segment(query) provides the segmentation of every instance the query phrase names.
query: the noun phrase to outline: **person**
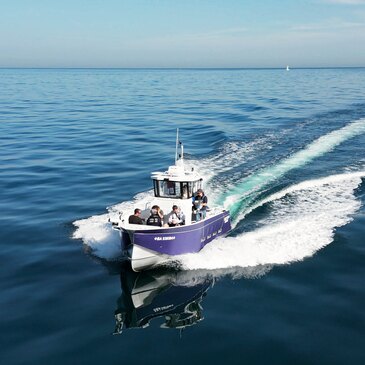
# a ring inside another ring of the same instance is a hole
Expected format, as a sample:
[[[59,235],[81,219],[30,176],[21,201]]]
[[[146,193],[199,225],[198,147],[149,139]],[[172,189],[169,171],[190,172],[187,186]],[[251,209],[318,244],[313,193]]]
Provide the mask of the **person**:
[[[151,208],[151,214],[149,218],[148,217],[146,225],[156,226],[162,227],[163,218],[163,214],[159,206],[155,205]]]
[[[168,225],[169,227],[173,227],[177,226],[184,225],[185,217],[183,212],[179,209],[177,205],[173,205],[172,210],[169,215],[168,221]]]
[[[198,189],[196,194],[193,198],[193,211],[195,214],[196,221],[199,221],[206,218],[206,213],[208,200],[207,196],[205,196],[204,192],[202,189]]]
[[[143,224],[143,221],[140,216],[141,216],[141,210],[138,208],[136,208],[133,215],[129,216],[129,221],[128,219],[129,224]]]
[[[184,199],[188,198],[188,186],[186,182],[183,186],[183,197]]]

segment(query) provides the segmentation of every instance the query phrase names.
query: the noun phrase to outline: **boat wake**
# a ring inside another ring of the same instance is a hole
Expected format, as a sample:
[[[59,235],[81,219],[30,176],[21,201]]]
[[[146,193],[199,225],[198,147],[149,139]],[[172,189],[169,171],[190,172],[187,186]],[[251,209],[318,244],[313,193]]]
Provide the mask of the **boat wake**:
[[[272,265],[285,264],[301,260],[316,253],[320,249],[332,242],[336,228],[344,225],[351,221],[352,217],[360,207],[360,202],[356,196],[356,191],[365,176],[365,171],[351,171],[318,179],[307,180],[272,193],[268,186],[291,170],[300,168],[328,152],[349,139],[365,132],[365,119],[359,119],[339,129],[322,136],[299,151],[271,166],[262,169],[241,181],[222,196],[219,192],[214,195],[208,184],[207,189],[211,201],[220,201],[234,213],[236,226],[231,237],[220,238],[208,245],[199,253],[178,256],[184,270],[214,270],[214,275],[251,276],[259,276],[270,270]],[[108,213],[73,222],[76,228],[73,238],[82,240],[95,256],[108,260],[115,260],[121,255],[119,233],[113,230],[108,222],[108,215],[117,212],[130,211],[134,205],[143,207],[152,195],[152,190],[137,195],[133,202],[127,202],[108,208]],[[242,144],[229,142],[217,155],[206,158],[204,162],[191,160],[189,164],[208,167],[211,172],[210,179],[223,174],[244,160],[250,160],[263,148],[270,149],[269,141],[262,138],[249,144]],[[243,219],[261,208],[265,210],[264,217],[255,219],[255,227],[251,231],[240,233],[240,228],[245,226]],[[261,198],[264,190],[267,197]]]
[[[119,214],[119,212],[127,212],[132,210],[134,206],[144,207],[153,194],[152,190],[135,195],[132,201],[123,202],[108,208],[108,213],[91,217],[73,222],[73,225],[77,228],[73,234],[73,239],[81,239],[86,246],[90,249],[93,254],[103,259],[110,260],[115,260],[119,258],[121,254],[120,239],[119,232],[113,230],[110,223],[108,222],[110,215]]]
[[[257,173],[253,174],[239,183],[235,185],[235,187],[224,194],[221,199],[225,208],[230,211],[232,219],[236,221],[242,218],[245,214],[247,209],[249,209],[257,195],[262,189],[292,170],[297,169],[309,163],[313,160],[329,152],[342,143],[352,138],[365,132],[365,119],[360,119],[348,124],[342,128],[333,131],[315,140],[303,149],[295,153],[289,157],[272,166],[265,168]]]
[[[360,208],[360,203],[355,195],[355,191],[365,176],[365,171],[330,176],[325,178],[303,182],[271,195],[251,208],[251,212],[261,206],[266,206],[269,212],[265,214],[265,218],[258,222],[261,226],[253,231],[243,233],[235,237],[220,238],[197,254],[187,254],[179,257],[182,267],[187,270],[195,270],[200,269],[213,270],[225,268],[237,268],[235,275],[239,275],[239,268],[252,267],[263,265],[285,264],[302,260],[306,257],[311,256],[320,249],[332,242],[335,229],[350,222],[352,215]]]

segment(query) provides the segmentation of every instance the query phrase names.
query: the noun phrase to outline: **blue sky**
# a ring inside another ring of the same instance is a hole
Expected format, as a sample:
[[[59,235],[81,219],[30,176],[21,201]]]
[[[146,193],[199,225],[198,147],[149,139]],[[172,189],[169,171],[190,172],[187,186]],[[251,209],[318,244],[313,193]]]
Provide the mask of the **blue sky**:
[[[294,67],[365,66],[365,0],[190,0],[64,0],[60,1],[44,0],[0,0],[0,67],[283,67],[288,64]]]

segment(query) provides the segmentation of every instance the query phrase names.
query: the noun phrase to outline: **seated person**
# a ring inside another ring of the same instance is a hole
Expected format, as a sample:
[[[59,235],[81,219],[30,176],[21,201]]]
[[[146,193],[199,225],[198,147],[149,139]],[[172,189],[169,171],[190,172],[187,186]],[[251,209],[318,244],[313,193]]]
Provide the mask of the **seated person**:
[[[202,189],[198,189],[197,193],[196,194],[194,198],[193,196],[193,211],[195,215],[196,219],[196,221],[199,221],[206,218],[206,214],[208,199],[205,195]]]
[[[141,210],[137,208],[136,208],[133,215],[129,216],[129,221],[128,219],[129,224],[143,224],[143,220],[140,217],[141,214]]]
[[[146,225],[156,226],[162,227],[163,218],[163,214],[159,206],[155,205],[151,208],[151,214],[149,218],[148,217]]]
[[[168,223],[169,227],[184,225],[185,221],[185,217],[183,212],[179,209],[177,205],[173,205],[171,213],[169,214]]]

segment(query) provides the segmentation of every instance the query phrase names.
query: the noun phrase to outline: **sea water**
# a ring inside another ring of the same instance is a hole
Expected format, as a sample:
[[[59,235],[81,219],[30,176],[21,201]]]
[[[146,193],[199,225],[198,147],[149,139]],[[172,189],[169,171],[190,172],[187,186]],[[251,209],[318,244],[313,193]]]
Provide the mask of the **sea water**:
[[[234,364],[326,364],[363,363],[365,359],[364,269],[365,251],[364,206],[365,152],[365,69],[232,70],[176,69],[0,69],[0,111],[1,311],[0,359],[3,364],[156,363],[192,364],[228,362]],[[230,209],[234,228],[228,236],[214,241],[199,253],[179,256],[179,271],[172,265],[147,274],[159,283],[164,279],[170,285],[158,287],[155,303],[171,286],[182,293],[185,288],[193,288],[208,278],[213,282],[200,302],[203,318],[185,329],[166,328],[166,315],[151,319],[149,327],[125,330],[118,336],[113,336],[115,325],[114,314],[124,297],[121,282],[135,279],[121,260],[118,232],[112,230],[108,221],[109,214],[144,206],[152,194],[150,171],[165,170],[174,160],[175,133],[178,126],[186,153],[186,163],[205,176],[209,205]]]

